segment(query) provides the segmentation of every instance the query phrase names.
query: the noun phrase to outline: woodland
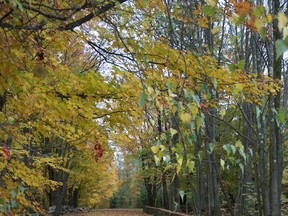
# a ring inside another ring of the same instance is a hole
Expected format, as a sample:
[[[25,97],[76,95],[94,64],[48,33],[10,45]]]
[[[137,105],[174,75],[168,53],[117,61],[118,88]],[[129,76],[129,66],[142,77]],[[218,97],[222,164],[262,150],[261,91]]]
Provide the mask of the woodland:
[[[0,0],[0,211],[0,215],[29,215],[35,213],[43,215],[49,207],[55,206],[55,215],[60,215],[63,206],[98,208],[140,208],[144,206],[158,207],[199,216],[242,215],[272,216],[287,215],[288,192],[287,111],[288,89],[288,4],[285,0],[77,0]]]

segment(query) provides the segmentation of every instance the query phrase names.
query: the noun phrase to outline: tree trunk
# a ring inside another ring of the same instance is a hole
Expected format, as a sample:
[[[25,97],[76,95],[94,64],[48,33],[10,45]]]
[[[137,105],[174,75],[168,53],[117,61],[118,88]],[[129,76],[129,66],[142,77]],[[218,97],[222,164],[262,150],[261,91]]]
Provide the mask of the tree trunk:
[[[220,204],[219,185],[217,177],[216,166],[220,166],[219,165],[216,160],[215,149],[211,152],[210,153],[209,144],[213,142],[216,146],[215,138],[216,134],[216,124],[215,119],[212,115],[215,114],[215,110],[211,108],[210,112],[213,114],[211,115],[205,115],[206,138],[205,142],[206,146],[206,151],[207,181],[207,192],[208,198],[207,203],[208,207],[207,212],[209,216],[219,216],[221,215],[220,208]]]
[[[162,207],[166,209],[169,209],[169,201],[168,197],[167,182],[166,174],[167,173],[163,172],[162,177]]]
[[[179,194],[180,182],[178,174],[176,173],[176,169],[173,169],[171,174],[172,176],[170,186],[169,209],[173,211],[178,211],[180,206],[180,198]],[[171,140],[171,149],[177,145],[179,141],[179,117],[178,113],[177,111],[173,117],[172,115],[171,121],[171,125],[173,129],[178,129],[178,133],[173,136]],[[177,163],[176,155],[177,154],[173,153],[171,155],[171,162],[173,163]]]
[[[275,96],[271,95],[269,100],[270,110],[269,114],[271,118],[270,127],[270,166],[271,192],[271,216],[276,216],[281,215],[281,185],[283,165],[283,141],[281,138],[280,122],[276,122],[276,114],[272,110],[280,111],[281,105],[281,94],[279,91]],[[277,40],[282,38],[281,33],[278,28],[278,20],[274,18],[273,23],[273,40],[274,44],[273,49],[273,80],[281,80],[281,76],[282,56],[277,59],[276,47],[275,45]],[[275,17],[280,11],[280,0],[275,0],[271,2],[272,4],[272,9],[273,11],[272,13]]]

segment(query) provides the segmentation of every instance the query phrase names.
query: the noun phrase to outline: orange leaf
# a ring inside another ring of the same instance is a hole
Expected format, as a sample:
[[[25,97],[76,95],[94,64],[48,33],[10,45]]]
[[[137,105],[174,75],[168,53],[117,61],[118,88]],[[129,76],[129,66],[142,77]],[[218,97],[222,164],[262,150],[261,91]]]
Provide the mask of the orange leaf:
[[[10,153],[9,147],[5,146],[4,145],[2,149],[3,153],[3,156],[5,160],[9,160],[11,156],[11,151]]]

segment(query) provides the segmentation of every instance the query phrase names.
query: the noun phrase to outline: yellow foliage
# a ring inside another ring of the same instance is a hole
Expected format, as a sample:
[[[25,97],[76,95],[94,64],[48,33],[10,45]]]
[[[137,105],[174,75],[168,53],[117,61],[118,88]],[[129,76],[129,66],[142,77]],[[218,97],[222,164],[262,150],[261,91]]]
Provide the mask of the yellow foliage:
[[[69,187],[77,189],[78,188],[80,192],[80,205],[87,205],[91,207],[98,206],[107,206],[108,200],[112,197],[113,193],[117,189],[118,185],[118,177],[117,172],[115,166],[111,160],[111,156],[112,152],[106,148],[105,149],[106,152],[104,156],[100,158],[98,162],[96,163],[93,156],[90,151],[85,151],[76,155],[74,159],[77,165],[72,169],[68,184]]]

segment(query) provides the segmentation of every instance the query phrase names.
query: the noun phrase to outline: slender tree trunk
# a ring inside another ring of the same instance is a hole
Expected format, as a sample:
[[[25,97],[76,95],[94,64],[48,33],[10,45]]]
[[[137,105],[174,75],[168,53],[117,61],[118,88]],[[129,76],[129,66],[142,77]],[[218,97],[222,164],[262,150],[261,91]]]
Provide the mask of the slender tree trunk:
[[[253,116],[254,114],[253,110],[255,109],[254,105],[250,104],[251,103],[243,102],[241,110],[242,110],[243,128],[243,134],[248,138],[243,138],[242,141],[243,146],[246,157],[247,155],[247,160],[245,161],[242,157],[242,163],[244,167],[243,174],[241,171],[240,176],[240,180],[239,185],[238,196],[236,199],[236,204],[235,215],[249,215],[249,210],[254,208],[256,203],[252,203],[252,199],[249,199],[249,203],[247,198],[253,198],[254,194],[252,188],[251,189],[252,178],[251,173],[252,165],[252,161],[249,156],[250,155],[249,150],[251,144],[249,142],[254,141],[253,130],[254,126],[253,124],[254,120]],[[255,141],[254,143],[251,145],[255,145]]]
[[[206,115],[205,117],[206,137],[205,144],[206,142],[206,158],[207,172],[206,170],[207,176],[207,180],[208,210],[208,215],[211,216],[217,216],[221,215],[220,208],[220,200],[219,189],[219,185],[217,177],[217,173],[215,167],[219,166],[216,159],[215,150],[209,153],[209,143],[213,143],[216,144],[215,140],[216,134],[216,122],[214,117],[210,115]],[[213,109],[209,111],[213,114],[211,115],[215,114],[215,110]]]
[[[180,198],[179,194],[180,182],[179,177],[175,168],[174,170],[173,168],[172,175],[170,186],[170,192],[169,205],[169,209],[173,211],[178,211],[180,206]],[[177,111],[173,117],[172,115],[171,124],[172,128],[177,129],[179,124],[179,118],[178,113]],[[179,141],[179,130],[178,133],[173,136],[171,140],[171,149],[176,146]],[[175,153],[172,153],[171,158],[171,162],[173,163],[177,163],[177,161]]]
[[[194,196],[196,201],[196,205],[194,207],[197,215],[200,215],[202,211],[205,211],[207,203],[206,201],[205,203],[205,198],[207,197],[205,187],[205,181],[203,168],[204,162],[204,161],[199,160],[201,159],[199,156],[197,161],[196,159],[196,193],[192,195]],[[197,133],[197,124],[195,129],[196,139],[196,151],[195,155],[199,155],[200,154],[201,146],[201,131],[200,129]]]
[[[279,91],[276,96],[272,96],[271,94],[269,103],[270,107],[270,114],[271,118],[270,129],[270,165],[271,193],[271,216],[276,216],[281,215],[281,185],[283,165],[283,141],[281,138],[280,122],[276,122],[276,117],[273,111],[274,109],[279,113],[281,106],[281,94]],[[278,28],[278,20],[274,18],[273,22],[273,30],[274,34],[273,41],[274,42],[273,47],[273,80],[281,80],[281,76],[282,56],[277,59],[276,47],[275,45],[277,40],[282,38],[281,33]],[[271,2],[272,4],[272,8],[274,17],[280,12],[280,0],[275,0]]]
[[[166,173],[164,172],[163,171],[162,178],[162,207],[166,209],[169,209],[169,200],[168,196],[167,183]]]
[[[173,211],[179,211],[180,205],[180,199],[178,191],[179,190],[180,184],[179,178],[177,174],[175,174],[170,184],[170,196],[169,209]]]
[[[162,177],[161,181],[162,185],[162,207],[166,209],[169,209],[169,200],[168,193],[167,182],[167,178],[166,173],[164,169],[162,169]],[[163,131],[162,130],[162,126],[161,115],[159,112],[158,117],[158,134],[159,140],[161,136]]]

